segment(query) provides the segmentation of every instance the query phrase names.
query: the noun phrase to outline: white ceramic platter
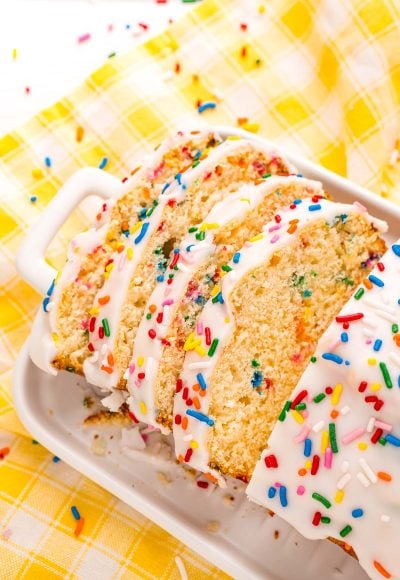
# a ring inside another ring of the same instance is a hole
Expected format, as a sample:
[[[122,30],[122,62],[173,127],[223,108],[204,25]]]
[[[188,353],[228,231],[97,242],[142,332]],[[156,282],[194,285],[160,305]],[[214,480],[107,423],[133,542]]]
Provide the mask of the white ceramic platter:
[[[247,580],[257,579],[270,580],[334,580],[343,579],[362,580],[367,578],[356,561],[330,542],[306,540],[278,517],[272,517],[262,508],[248,502],[244,494],[244,485],[239,482],[229,481],[226,491],[214,488],[202,489],[197,486],[195,477],[176,464],[167,442],[161,445],[157,434],[149,435],[149,449],[145,452],[132,452],[129,456],[121,450],[119,429],[113,427],[98,432],[81,426],[89,411],[82,404],[85,396],[95,397],[89,385],[82,378],[64,372],[51,376],[41,371],[31,362],[26,344],[18,358],[14,375],[14,396],[16,408],[20,418],[31,435],[57,456],[174,535],[194,550],[236,578]],[[400,237],[400,209],[350,182],[310,162],[283,152],[305,177],[320,180],[337,201],[350,202],[357,200],[367,206],[371,214],[389,222],[388,242]],[[47,288],[53,272],[44,266],[42,253],[55,232],[49,230],[44,233],[36,228],[18,253],[17,264],[22,275],[36,287]],[[62,202],[62,195],[45,209],[46,222],[56,228],[72,210],[71,203]],[[259,137],[228,127],[217,128],[223,136],[235,134],[262,141]],[[93,454],[93,437],[100,433],[100,442],[104,448],[103,455]],[[40,257],[41,263],[37,269],[33,267]],[[84,196],[77,195],[75,204]],[[43,278],[38,280],[38,271]]]

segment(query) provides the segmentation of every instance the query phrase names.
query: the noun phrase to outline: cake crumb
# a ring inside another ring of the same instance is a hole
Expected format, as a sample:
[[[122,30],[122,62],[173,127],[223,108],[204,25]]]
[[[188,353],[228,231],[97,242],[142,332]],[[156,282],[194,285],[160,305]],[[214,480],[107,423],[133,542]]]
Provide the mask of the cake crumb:
[[[274,533],[274,538],[275,540],[279,539],[280,532],[277,530],[275,530]]]
[[[232,507],[235,500],[235,498],[233,495],[227,494],[228,495],[224,495],[223,499],[223,503],[228,506]]]
[[[208,522],[207,521],[206,528],[207,532],[212,533],[217,533],[220,529],[221,526],[220,522],[213,520]]]
[[[169,474],[164,472],[157,472],[157,478],[160,483],[164,486],[167,486],[171,484],[172,480]]]

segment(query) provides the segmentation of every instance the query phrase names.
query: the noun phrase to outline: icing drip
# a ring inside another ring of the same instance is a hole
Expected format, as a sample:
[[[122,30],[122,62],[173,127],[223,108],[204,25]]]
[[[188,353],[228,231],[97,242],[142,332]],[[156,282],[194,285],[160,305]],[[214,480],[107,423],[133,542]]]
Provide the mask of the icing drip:
[[[212,299],[207,302],[198,320],[198,325],[205,330],[203,334],[193,333],[185,343],[186,355],[181,375],[177,385],[174,403],[174,423],[173,427],[176,455],[179,460],[187,463],[192,467],[206,473],[212,479],[223,485],[223,479],[219,473],[209,468],[209,454],[207,446],[207,438],[214,421],[208,414],[210,402],[210,390],[209,385],[219,354],[234,331],[235,323],[230,304],[229,297],[234,287],[246,274],[262,264],[278,249],[292,242],[299,231],[312,222],[324,219],[329,221],[340,215],[363,213],[367,219],[375,225],[379,231],[386,231],[387,227],[384,222],[371,218],[360,204],[349,205],[330,202],[316,197],[309,200],[297,200],[289,207],[279,212],[279,223],[274,220],[265,225],[262,233],[249,240],[241,250],[235,254],[229,264],[231,270],[223,277],[220,287],[216,286]]]
[[[250,499],[271,509],[289,522],[306,537],[313,539],[333,537],[352,546],[361,564],[371,578],[400,578],[400,560],[397,550],[397,541],[400,535],[400,504],[399,500],[400,460],[400,357],[398,351],[400,344],[400,302],[399,298],[400,246],[398,241],[388,251],[325,332],[309,365],[284,408],[256,467],[247,490]],[[285,488],[286,501],[282,503],[279,492]],[[295,409],[300,402],[302,409]]]
[[[143,316],[137,332],[132,358],[126,376],[131,396],[128,401],[131,410],[137,418],[155,427],[161,427],[157,420],[157,410],[154,404],[154,394],[155,382],[168,333],[169,325],[174,317],[189,283],[195,273],[215,251],[214,239],[219,230],[232,221],[238,219],[245,220],[247,214],[256,207],[270,194],[280,187],[285,187],[298,183],[323,196],[322,187],[320,183],[295,176],[273,176],[257,186],[244,186],[237,192],[227,197],[216,205],[198,228],[189,228],[189,233],[180,244],[167,268],[167,272],[173,271],[173,278],[167,278],[157,285],[147,303],[145,311],[150,313],[149,317]]]

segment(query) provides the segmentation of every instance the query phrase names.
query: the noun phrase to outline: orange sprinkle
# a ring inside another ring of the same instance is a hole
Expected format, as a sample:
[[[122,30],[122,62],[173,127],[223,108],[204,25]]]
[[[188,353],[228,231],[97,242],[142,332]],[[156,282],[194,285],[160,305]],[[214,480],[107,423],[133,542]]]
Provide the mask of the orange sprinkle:
[[[393,339],[398,347],[400,347],[400,334],[397,334],[393,336]]]
[[[245,46],[243,46],[241,50],[241,54],[240,52],[242,58],[245,58],[247,55],[247,47]]]
[[[338,417],[339,413],[336,409],[332,410],[330,414],[332,419],[336,419]]]
[[[149,310],[152,314],[156,312],[157,308],[155,304],[153,304],[149,306]]]
[[[347,543],[343,543],[343,546],[346,551],[350,551],[352,550],[352,546]]]
[[[110,367],[114,366],[114,358],[112,353],[110,351],[107,356],[107,360]]]
[[[184,460],[184,458],[182,454],[179,454],[177,459],[178,459],[179,462],[183,462]]]
[[[296,231],[297,227],[298,226],[294,223],[292,223],[289,227],[287,231],[287,233],[292,234]]]
[[[192,388],[193,388],[194,391],[198,391],[200,390],[200,386],[197,382],[196,384],[194,384]]]
[[[121,253],[125,248],[124,244],[119,244],[117,248],[117,252],[120,253]]]
[[[100,221],[100,220],[102,216],[101,212],[100,214],[99,212],[96,216],[96,220],[99,221]]]
[[[83,127],[79,126],[78,126],[76,130],[76,140],[77,142],[81,142],[83,139],[84,135],[84,131]]]
[[[217,483],[218,482],[217,478],[212,475],[211,473],[207,472],[203,474],[205,475],[204,476],[210,480],[214,483]]]
[[[301,476],[305,476],[307,474],[307,470],[304,468],[300,468],[298,471],[298,475]]]
[[[109,302],[110,298],[110,297],[108,294],[107,296],[99,297],[98,301],[101,306],[105,305]]]
[[[5,447],[0,449],[0,459],[4,459],[4,457],[8,455],[10,451],[10,449],[9,447]]]
[[[206,396],[207,393],[206,390],[200,390],[199,395],[202,397]]]
[[[181,425],[183,430],[186,430],[188,425],[188,418],[185,416],[182,420]]]
[[[74,535],[78,537],[82,531],[84,526],[85,521],[83,517],[80,517],[80,518],[77,522],[74,532]]]
[[[378,561],[374,560],[373,564],[377,571],[384,577],[388,579],[390,579],[392,576]]]
[[[371,290],[373,287],[373,285],[370,280],[366,279],[362,281],[364,282],[363,283],[368,290]]]
[[[380,471],[378,472],[377,473],[377,477],[382,480],[388,482],[392,481],[392,477],[389,473]]]
[[[133,169],[130,173],[130,175],[134,175],[141,167],[142,166],[137,166],[137,167]]]
[[[245,117],[239,117],[237,120],[237,124],[240,126],[245,124],[248,123],[249,119]]]
[[[201,408],[201,405],[199,400],[196,396],[195,398],[194,396],[193,401],[194,406],[197,410]]]
[[[112,374],[113,373],[113,369],[110,367],[106,367],[108,366],[101,365],[101,370],[102,370],[108,373],[108,374]]]
[[[128,231],[129,229],[129,225],[128,221],[123,221],[121,225],[122,232],[123,231]]]

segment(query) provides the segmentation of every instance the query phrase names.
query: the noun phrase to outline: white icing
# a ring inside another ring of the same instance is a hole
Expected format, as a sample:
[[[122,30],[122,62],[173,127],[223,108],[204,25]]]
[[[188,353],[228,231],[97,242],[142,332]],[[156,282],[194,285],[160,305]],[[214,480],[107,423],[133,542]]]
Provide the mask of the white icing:
[[[155,378],[158,372],[164,348],[162,341],[168,334],[169,323],[174,317],[184,294],[190,281],[199,269],[215,251],[214,238],[220,229],[234,220],[245,220],[248,213],[256,207],[270,194],[282,187],[298,184],[316,194],[323,195],[322,184],[295,176],[273,176],[257,186],[246,185],[215,205],[196,232],[189,233],[180,244],[179,251],[178,271],[174,271],[174,278],[170,284],[167,277],[156,286],[146,305],[145,314],[153,307],[154,312],[150,320],[143,316],[137,331],[132,357],[129,367],[128,386],[131,396],[129,400],[130,408],[136,417],[155,427],[160,427],[163,432],[169,432],[157,422],[157,410],[154,405]],[[194,363],[196,369],[206,368],[212,363]],[[203,241],[197,241],[196,236],[200,231],[204,231],[205,237]],[[149,374],[148,363],[151,363],[151,377]],[[145,371],[145,378],[137,376]],[[158,322],[157,316],[162,315],[162,321]],[[167,267],[167,274],[170,270],[170,263]],[[153,338],[148,334],[153,332]]]
[[[218,472],[209,468],[209,454],[207,443],[209,424],[187,415],[188,412],[197,411],[203,414],[212,426],[213,420],[208,414],[210,399],[210,389],[209,385],[219,354],[229,339],[235,327],[235,323],[230,304],[229,297],[233,289],[243,276],[265,262],[272,254],[285,245],[293,243],[298,232],[310,223],[323,219],[329,221],[342,214],[354,214],[361,213],[381,231],[386,231],[387,224],[370,216],[365,209],[355,204],[351,205],[330,202],[326,200],[314,201],[307,199],[299,203],[295,209],[285,208],[279,212],[280,224],[274,220],[265,225],[262,233],[248,241],[240,251],[240,261],[235,264],[235,255],[229,265],[232,269],[222,280],[220,290],[223,302],[208,300],[198,320],[202,327],[210,329],[211,338],[219,341],[213,356],[208,356],[209,345],[205,345],[204,335],[193,334],[191,346],[186,355],[181,375],[183,386],[174,399],[174,424],[173,428],[176,457],[186,459],[190,466],[210,474],[217,479],[218,483],[223,485],[223,479]],[[195,365],[206,360],[212,364],[203,369],[201,373],[207,388],[203,391],[206,395],[199,397],[193,386],[198,384],[198,370]],[[183,397],[193,400],[196,396],[201,405],[197,410],[194,405],[188,407]],[[298,220],[296,231],[292,234],[286,233],[292,220]],[[191,436],[190,445],[195,448],[188,454],[187,436]],[[187,420],[187,429],[181,428],[184,416]],[[321,207],[316,211],[310,211],[310,207]],[[177,414],[180,419],[177,424]]]
[[[338,318],[331,324],[320,340],[315,354],[317,361],[309,365],[291,396],[292,401],[301,391],[306,390],[307,413],[302,412],[305,426],[324,420],[328,424],[335,423],[338,452],[333,454],[331,468],[325,468],[321,446],[321,435],[308,433],[312,446],[310,460],[317,453],[321,458],[320,467],[315,475],[300,476],[297,469],[305,467],[304,443],[293,443],[303,425],[299,425],[289,414],[283,422],[278,421],[268,441],[268,449],[264,451],[256,467],[247,491],[249,498],[271,509],[289,522],[306,537],[313,539],[333,537],[346,542],[352,546],[360,562],[370,577],[379,580],[385,577],[374,562],[378,562],[392,578],[400,579],[400,560],[397,543],[400,533],[400,432],[400,380],[397,349],[392,324],[400,324],[399,286],[398,279],[400,257],[390,248],[381,261],[384,271],[376,267],[371,274],[384,283],[383,288],[375,284],[368,291],[363,284],[364,294],[356,300],[358,289],[340,313],[339,317],[359,313],[364,314],[363,318],[349,323],[348,330]],[[331,394],[317,404],[312,399],[329,385],[334,388],[339,384],[343,385],[340,400],[335,403]],[[278,483],[286,487],[288,506],[282,507],[278,493],[273,499],[268,497],[268,488]],[[313,525],[312,520],[316,511],[331,518],[331,522]],[[329,500],[332,504],[329,509],[311,497],[315,491]],[[351,364],[338,363],[322,358],[326,352],[335,354]],[[264,457],[275,454],[279,467],[267,469]],[[388,388],[379,364],[386,363],[392,387]],[[381,438],[389,438],[385,446],[370,440],[382,428]],[[347,408],[348,412],[335,419],[330,416],[331,410]],[[366,320],[373,323],[373,332],[366,338],[364,331]],[[344,495],[340,504],[335,499],[337,489],[343,489]],[[373,396],[384,402],[376,408],[377,401],[367,402],[364,398]],[[351,511],[361,508],[364,513],[362,517],[354,518]],[[342,538],[340,532],[348,524],[353,530]],[[379,475],[381,471],[390,474],[392,481],[384,481]],[[368,382],[364,390],[359,388],[362,381]],[[297,492],[299,485],[305,487],[300,496]],[[346,481],[341,473],[346,465]],[[363,451],[359,447],[359,443],[367,445]],[[342,342],[345,331],[348,341]],[[398,241],[395,250],[400,253]],[[393,314],[388,320],[386,312]],[[330,437],[327,444],[332,447]]]

